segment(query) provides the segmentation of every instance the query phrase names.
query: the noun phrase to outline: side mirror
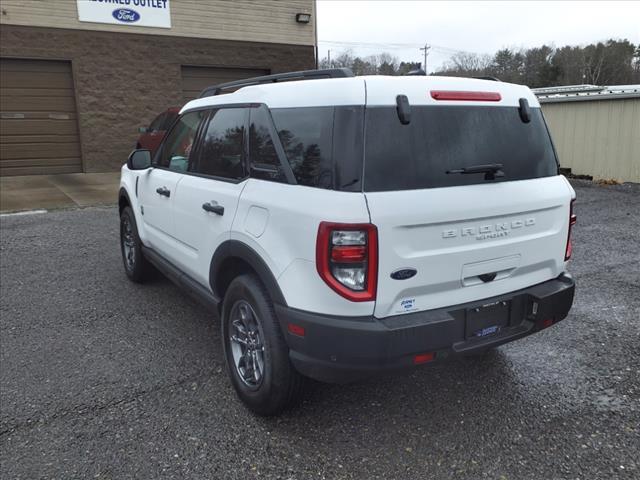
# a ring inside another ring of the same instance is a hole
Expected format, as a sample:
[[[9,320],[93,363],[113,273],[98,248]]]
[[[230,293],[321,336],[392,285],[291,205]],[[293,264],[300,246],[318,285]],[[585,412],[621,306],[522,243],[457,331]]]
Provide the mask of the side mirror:
[[[132,151],[127,161],[127,165],[130,170],[143,170],[147,169],[151,167],[151,152],[148,150],[142,149],[138,149]]]
[[[138,130],[139,133],[142,134],[143,134],[148,132],[148,128],[146,127],[139,127]]]

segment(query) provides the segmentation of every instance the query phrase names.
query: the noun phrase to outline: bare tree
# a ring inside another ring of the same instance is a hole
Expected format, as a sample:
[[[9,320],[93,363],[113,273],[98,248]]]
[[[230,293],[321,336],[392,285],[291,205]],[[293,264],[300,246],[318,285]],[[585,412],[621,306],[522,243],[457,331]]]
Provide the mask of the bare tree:
[[[473,53],[461,52],[453,55],[451,58],[437,74],[442,75],[467,76],[483,76],[491,74],[490,69],[492,61],[492,57],[489,55],[481,55]]]
[[[319,62],[320,68],[339,68],[344,67],[349,68],[357,75],[373,75],[377,74],[384,75],[397,75],[400,63],[398,58],[386,52],[361,58],[353,54],[351,50],[346,50],[332,58],[329,63],[327,56]]]
[[[601,77],[602,69],[605,59],[605,49],[603,43],[599,43],[596,45],[589,45],[582,50],[583,78],[585,83],[598,85]]]
[[[549,45],[521,50],[506,48],[499,50],[493,55],[485,55],[463,52],[453,55],[435,75],[447,75],[472,77],[483,76],[495,76],[504,81],[525,84],[532,87],[538,87],[587,83],[606,85],[625,84],[640,82],[640,45],[634,45],[625,39],[619,40],[610,39],[606,41],[583,46],[565,46],[558,48]],[[363,57],[356,56],[350,49],[333,56],[330,62],[326,57],[319,62],[320,68],[337,67],[351,68],[356,75],[404,75],[420,66],[419,62],[400,62],[397,57],[387,52]]]

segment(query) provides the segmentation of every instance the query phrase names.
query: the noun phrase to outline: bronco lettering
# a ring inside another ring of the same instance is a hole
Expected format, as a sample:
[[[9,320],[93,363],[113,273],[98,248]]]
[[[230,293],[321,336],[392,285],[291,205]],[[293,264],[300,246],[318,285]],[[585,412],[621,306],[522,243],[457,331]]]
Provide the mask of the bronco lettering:
[[[463,227],[458,230],[456,229],[447,229],[442,232],[442,238],[451,238],[459,236],[463,237],[474,236],[477,240],[481,240],[491,238],[498,238],[508,236],[511,230],[535,225],[535,218],[531,217],[523,220],[514,220],[510,222],[504,222],[492,224],[481,225],[477,227]]]

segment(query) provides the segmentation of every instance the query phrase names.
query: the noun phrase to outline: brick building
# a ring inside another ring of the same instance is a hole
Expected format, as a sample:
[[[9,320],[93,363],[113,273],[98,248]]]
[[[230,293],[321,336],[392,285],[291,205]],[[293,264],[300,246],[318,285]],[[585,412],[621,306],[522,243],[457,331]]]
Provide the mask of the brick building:
[[[42,1],[2,0],[0,16],[0,176],[16,175],[114,171],[120,168],[135,145],[139,127],[148,125],[155,116],[168,107],[181,106],[208,85],[246,77],[315,67],[316,46],[315,0],[283,0],[271,2],[244,0],[52,0]]]

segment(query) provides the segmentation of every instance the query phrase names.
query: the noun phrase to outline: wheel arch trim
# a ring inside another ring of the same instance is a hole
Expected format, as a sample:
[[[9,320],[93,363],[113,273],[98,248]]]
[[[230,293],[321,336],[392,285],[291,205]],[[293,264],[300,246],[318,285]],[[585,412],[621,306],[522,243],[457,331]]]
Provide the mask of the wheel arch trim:
[[[276,279],[273,273],[266,263],[254,249],[241,241],[235,240],[227,240],[218,246],[211,260],[209,274],[209,280],[210,286],[215,295],[222,299],[223,296],[215,284],[215,280],[219,274],[225,261],[231,258],[237,258],[248,264],[256,273],[267,289],[274,303],[283,306],[287,306],[287,303]]]
[[[130,207],[131,206],[133,209],[133,203],[132,205],[131,199],[125,187],[121,186],[119,190],[118,199],[119,208],[121,211],[121,200],[124,198]]]
[[[132,209],[138,232],[138,234],[143,244],[145,244],[147,240],[147,234],[143,220],[138,199],[129,193],[129,189],[133,188],[125,184],[121,184],[118,195],[118,200],[119,214],[122,210],[122,200],[124,199]]]

